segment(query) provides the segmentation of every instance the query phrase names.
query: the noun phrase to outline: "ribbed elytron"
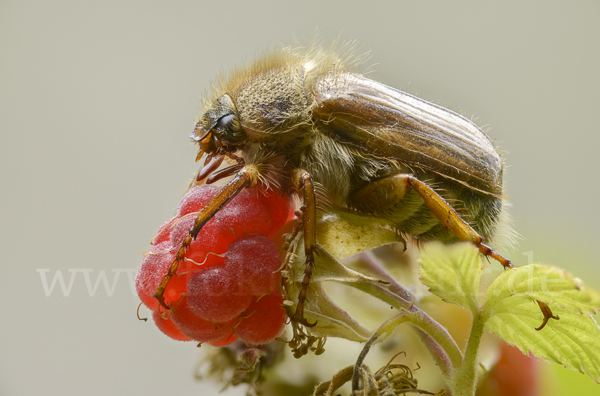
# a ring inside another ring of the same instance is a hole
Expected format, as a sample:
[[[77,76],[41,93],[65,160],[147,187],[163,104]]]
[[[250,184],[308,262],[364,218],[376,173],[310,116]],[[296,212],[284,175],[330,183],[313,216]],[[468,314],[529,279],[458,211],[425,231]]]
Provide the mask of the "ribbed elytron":
[[[280,48],[217,82],[191,137],[200,146],[197,161],[206,153],[204,165],[197,174],[197,182],[207,178],[208,183],[230,176],[235,176],[201,212],[179,250],[175,260],[154,295],[166,309],[163,294],[190,244],[205,223],[240,191],[263,183],[287,196],[299,195],[303,201],[301,213],[306,263],[299,299],[292,320],[311,327],[302,314],[313,268],[316,242],[316,187],[332,209],[384,220],[401,234],[422,241],[471,241],[483,255],[497,259],[505,268],[513,266],[510,261],[497,253],[484,243],[496,234],[503,217],[505,202],[502,183],[503,163],[490,138],[471,121],[451,111],[352,72],[348,62],[333,51]],[[538,302],[544,316],[540,331],[551,318],[557,319],[546,304]],[[224,159],[231,165],[217,172]]]

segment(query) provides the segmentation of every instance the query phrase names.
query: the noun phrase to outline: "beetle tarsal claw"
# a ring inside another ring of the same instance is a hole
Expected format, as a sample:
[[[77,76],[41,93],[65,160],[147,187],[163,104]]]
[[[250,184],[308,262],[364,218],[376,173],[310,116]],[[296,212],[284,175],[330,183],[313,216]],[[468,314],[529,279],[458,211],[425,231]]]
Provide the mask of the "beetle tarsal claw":
[[[307,328],[315,327],[317,325],[318,321],[316,319],[314,323],[310,323],[304,316],[304,310],[300,310],[296,309],[296,311],[292,317],[291,316],[292,321],[298,323]]]
[[[311,328],[316,326],[318,322],[318,321],[313,322],[315,323],[311,323],[302,315],[304,314],[300,312],[296,312],[293,317],[292,320],[308,328]]]
[[[164,298],[164,290],[161,291],[157,290],[158,291],[154,293],[152,297],[156,298],[158,301],[160,306],[161,306],[167,310],[170,310],[171,308],[170,306],[166,304],[166,302]]]
[[[537,302],[544,316],[542,324],[537,328],[534,330],[538,331],[542,330],[546,325],[549,321],[551,319],[559,320],[559,316],[553,314],[550,308],[547,304],[542,302],[538,300]]]

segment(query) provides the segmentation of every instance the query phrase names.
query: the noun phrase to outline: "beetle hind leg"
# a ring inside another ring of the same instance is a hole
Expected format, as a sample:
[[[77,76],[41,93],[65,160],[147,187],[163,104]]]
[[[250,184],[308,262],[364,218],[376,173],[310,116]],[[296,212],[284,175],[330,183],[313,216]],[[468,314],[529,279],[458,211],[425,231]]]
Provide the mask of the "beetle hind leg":
[[[414,177],[410,175],[403,175],[405,178],[406,188],[412,188],[420,194],[428,208],[432,211],[443,225],[447,227],[462,241],[468,241],[474,244],[484,256],[493,258],[498,261],[506,268],[515,268],[513,264],[507,259],[496,252],[490,247],[483,243],[483,238],[466,222],[462,218],[450,204],[429,186]],[[539,331],[543,329],[550,319],[558,320],[560,318],[553,314],[549,306],[541,301],[537,301],[543,315],[543,323],[535,330]]]
[[[496,252],[490,247],[484,243],[483,237],[464,220],[446,199],[441,196],[429,185],[409,174],[398,174],[374,182],[354,194],[351,198],[351,202],[361,211],[372,213],[390,208],[397,204],[406,197],[411,197],[408,193],[412,190],[416,191],[420,196],[429,210],[437,219],[442,226],[450,230],[459,240],[473,243],[484,256],[493,258],[502,264],[504,268],[514,268],[513,264],[506,258]],[[541,301],[537,301],[544,317],[541,326],[535,329],[542,330],[550,319],[559,319],[559,317],[553,314],[549,306]]]

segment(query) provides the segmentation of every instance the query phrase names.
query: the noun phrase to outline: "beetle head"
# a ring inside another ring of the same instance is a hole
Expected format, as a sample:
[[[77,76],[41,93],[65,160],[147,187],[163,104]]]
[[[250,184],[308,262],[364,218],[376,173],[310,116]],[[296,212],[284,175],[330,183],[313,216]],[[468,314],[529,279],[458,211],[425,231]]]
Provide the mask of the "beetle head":
[[[214,153],[218,151],[232,152],[236,151],[238,145],[246,139],[246,135],[241,126],[234,101],[227,93],[215,100],[212,107],[207,110],[197,123],[195,128],[190,137],[193,141],[200,143],[201,152],[210,153]]]

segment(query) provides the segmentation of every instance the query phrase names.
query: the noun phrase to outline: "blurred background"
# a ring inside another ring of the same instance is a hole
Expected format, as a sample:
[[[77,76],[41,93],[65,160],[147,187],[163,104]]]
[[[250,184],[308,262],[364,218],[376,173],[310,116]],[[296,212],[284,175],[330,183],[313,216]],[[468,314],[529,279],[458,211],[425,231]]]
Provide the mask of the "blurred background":
[[[138,302],[130,282],[156,229],[171,216],[194,171],[196,150],[187,139],[199,110],[199,100],[215,76],[277,44],[307,43],[317,30],[324,42],[357,40],[362,52],[370,51],[374,72],[369,77],[454,110],[484,126],[505,154],[508,169],[505,179],[517,231],[525,238],[509,256],[518,266],[533,261],[562,267],[600,289],[598,254],[599,225],[597,167],[600,130],[596,118],[600,108],[600,4],[595,1],[566,2],[510,1],[483,4],[475,1],[438,2],[364,1],[244,2],[222,1],[1,1],[0,6],[0,117],[1,227],[3,317],[0,332],[0,395],[54,394],[216,394],[216,384],[193,381],[193,370],[202,352],[190,344],[170,341],[149,323],[138,322],[135,313]],[[600,388],[582,374],[546,364],[545,383],[551,395],[597,395]],[[104,274],[109,288],[95,281]],[[243,394],[239,388],[225,394]]]

